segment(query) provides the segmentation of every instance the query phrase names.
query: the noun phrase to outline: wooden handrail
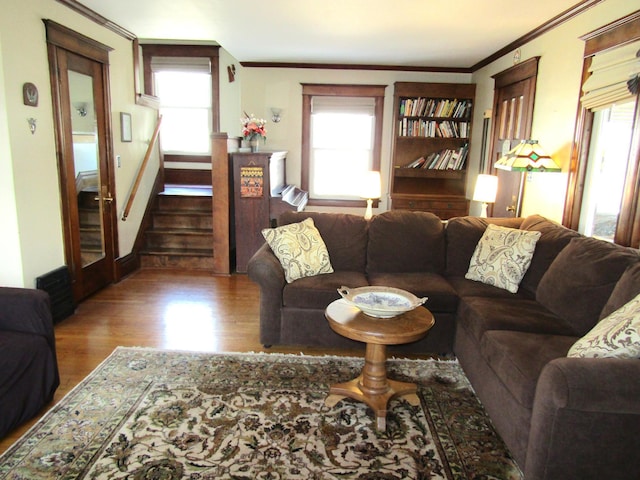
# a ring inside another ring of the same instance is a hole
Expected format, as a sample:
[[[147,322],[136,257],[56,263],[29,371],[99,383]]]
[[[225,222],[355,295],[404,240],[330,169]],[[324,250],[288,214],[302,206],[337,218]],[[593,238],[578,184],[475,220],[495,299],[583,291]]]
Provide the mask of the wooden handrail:
[[[157,139],[162,120],[162,116],[160,115],[153,134],[149,144],[144,158],[135,180],[122,216],[122,220],[126,221],[133,204],[136,194],[142,179],[143,174]]]

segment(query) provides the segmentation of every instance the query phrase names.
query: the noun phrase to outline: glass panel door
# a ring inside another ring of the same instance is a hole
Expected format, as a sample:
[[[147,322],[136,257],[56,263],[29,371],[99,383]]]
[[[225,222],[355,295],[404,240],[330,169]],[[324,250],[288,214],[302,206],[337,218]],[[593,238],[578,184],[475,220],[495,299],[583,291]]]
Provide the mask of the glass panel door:
[[[78,221],[81,256],[81,263],[83,267],[92,263],[104,257],[104,244],[102,202],[100,202],[100,177],[97,123],[93,95],[93,77],[69,69],[68,73],[69,83],[71,122],[72,127],[74,175],[78,208]]]

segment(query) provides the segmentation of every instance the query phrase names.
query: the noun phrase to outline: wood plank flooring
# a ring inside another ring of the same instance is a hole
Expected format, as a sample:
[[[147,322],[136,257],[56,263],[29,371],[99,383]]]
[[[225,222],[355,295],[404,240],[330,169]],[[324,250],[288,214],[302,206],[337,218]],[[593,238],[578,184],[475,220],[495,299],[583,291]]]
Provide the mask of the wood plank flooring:
[[[56,325],[55,330],[61,382],[52,403],[42,410],[42,415],[94,369],[118,346],[138,346],[177,350],[220,352],[238,352],[261,351],[287,353],[328,354],[363,356],[365,350],[334,350],[293,347],[273,347],[265,350],[259,341],[259,289],[246,275],[216,276],[203,272],[143,269],[92,296],[79,305],[75,314]],[[18,428],[0,441],[1,454],[37,421],[38,417]]]

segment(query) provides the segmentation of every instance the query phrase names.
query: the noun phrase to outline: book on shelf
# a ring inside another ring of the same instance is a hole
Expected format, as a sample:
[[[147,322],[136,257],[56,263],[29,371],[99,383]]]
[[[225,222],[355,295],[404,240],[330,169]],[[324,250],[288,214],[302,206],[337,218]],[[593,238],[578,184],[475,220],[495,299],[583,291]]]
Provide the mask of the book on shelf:
[[[447,138],[467,138],[469,131],[469,122],[459,122],[446,120],[442,121],[428,120],[420,119],[402,118],[399,124],[399,136],[408,137],[427,137],[434,138],[438,137]]]
[[[425,162],[425,158],[421,156],[417,159],[404,166],[403,168],[421,168],[422,166]]]
[[[452,118],[469,118],[473,104],[471,100],[447,99],[439,99],[418,97],[416,98],[402,98],[400,101],[400,117],[429,117]]]
[[[468,154],[468,144],[466,144],[457,149],[443,149],[437,152],[433,152],[426,156],[422,156],[406,165],[401,168],[405,168],[435,170],[463,170],[465,167],[466,161]]]

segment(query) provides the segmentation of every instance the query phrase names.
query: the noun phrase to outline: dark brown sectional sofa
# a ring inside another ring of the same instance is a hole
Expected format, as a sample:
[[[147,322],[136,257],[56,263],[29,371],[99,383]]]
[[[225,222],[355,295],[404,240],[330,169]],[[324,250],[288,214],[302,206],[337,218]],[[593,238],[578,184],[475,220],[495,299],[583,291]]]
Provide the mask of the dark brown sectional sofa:
[[[0,291],[0,438],[17,426],[36,415],[52,398],[59,384],[59,376],[55,345],[54,329],[48,293],[34,289],[2,287]]]
[[[381,285],[405,289],[419,297],[429,296],[426,306],[435,315],[436,325],[423,340],[395,348],[395,352],[455,354],[499,432],[529,480],[640,479],[640,359],[601,359],[567,358],[568,349],[600,320],[640,293],[640,258],[637,251],[586,237],[539,216],[513,219],[462,217],[443,222],[433,214],[395,210],[378,215],[368,222],[355,215],[287,211],[279,220],[280,226],[312,217],[326,245],[334,272],[286,282],[280,262],[265,243],[248,264],[248,276],[260,286],[260,332],[263,345],[290,344],[336,347],[359,345],[332,332],[324,317],[324,308],[339,296],[336,288]],[[489,223],[541,233],[530,265],[516,293],[464,278],[475,248]]]

